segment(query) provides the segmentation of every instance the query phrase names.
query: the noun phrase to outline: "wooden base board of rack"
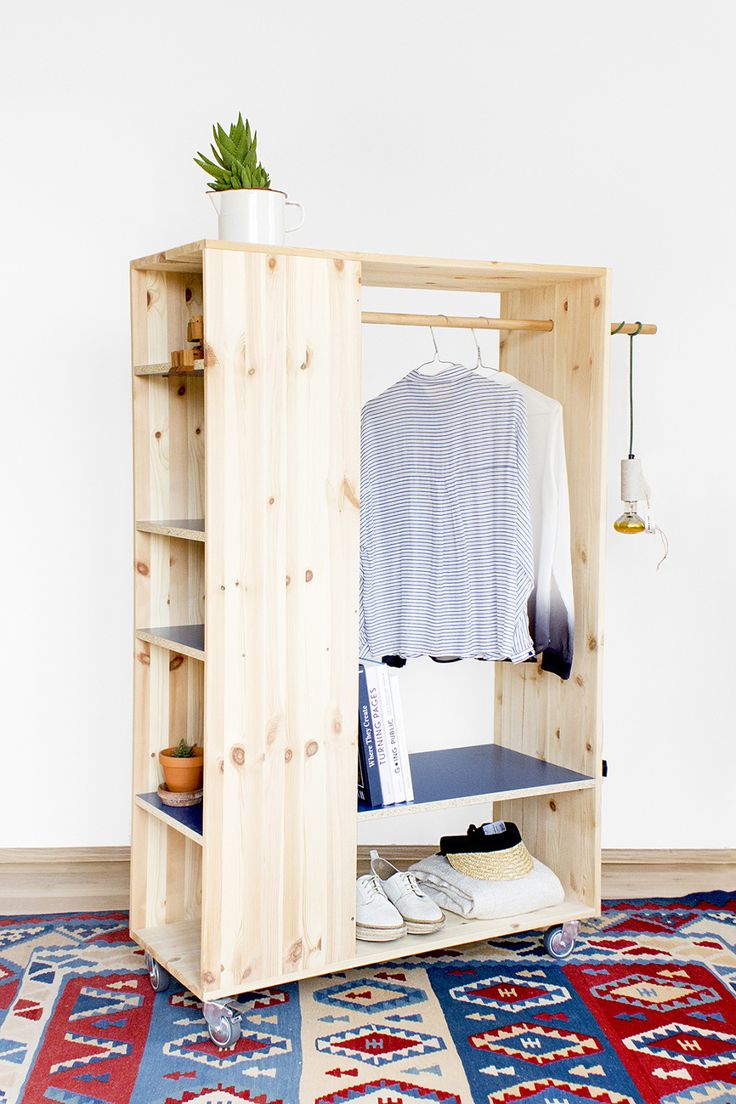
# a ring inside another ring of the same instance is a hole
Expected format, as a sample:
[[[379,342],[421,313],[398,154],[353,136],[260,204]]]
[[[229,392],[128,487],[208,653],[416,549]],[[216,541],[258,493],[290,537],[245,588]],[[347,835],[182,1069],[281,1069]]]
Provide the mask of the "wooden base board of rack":
[[[595,916],[596,912],[575,899],[569,898],[559,905],[530,912],[492,920],[467,919],[446,912],[446,924],[439,932],[422,936],[407,935],[391,942],[375,943],[356,940],[354,955],[331,965],[329,973],[362,967],[381,962],[525,931],[544,930],[567,921]],[[154,928],[131,932],[132,938],[200,999],[214,1000],[228,995],[231,990],[204,989],[201,978],[200,955],[200,921],[186,920]],[[326,970],[322,963],[292,971],[285,967],[284,972],[257,981],[259,988],[322,974]]]

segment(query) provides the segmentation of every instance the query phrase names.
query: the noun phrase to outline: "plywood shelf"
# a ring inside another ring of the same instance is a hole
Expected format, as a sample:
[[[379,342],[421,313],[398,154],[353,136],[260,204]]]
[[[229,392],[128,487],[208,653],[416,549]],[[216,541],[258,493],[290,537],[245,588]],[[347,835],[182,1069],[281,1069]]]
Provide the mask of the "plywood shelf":
[[[134,366],[134,374],[139,377],[157,377],[161,378],[178,377],[202,377],[204,374],[204,361],[195,361],[194,363],[199,366],[192,369],[181,369],[173,368],[169,362],[137,365]]]
[[[140,640],[201,660],[205,660],[204,641],[204,624],[184,625],[142,628],[136,630],[136,637]]]
[[[368,942],[354,939],[354,950],[351,956],[330,965],[330,973],[337,973],[378,963],[389,963],[394,960],[528,931],[539,930],[540,935],[549,928],[573,920],[583,920],[597,915],[596,911],[570,894],[561,904],[492,920],[471,919],[445,912],[446,922],[440,931],[427,935],[408,935],[390,942]],[[205,999],[201,981],[201,924],[198,918],[131,932],[132,937],[187,988],[200,999]],[[325,972],[323,966],[318,965],[258,980],[258,988],[319,975]],[[206,994],[208,1000],[228,995],[230,991],[216,988]],[[493,973],[493,963],[488,968]]]
[[[136,529],[140,532],[144,532],[183,539],[205,542],[205,522],[203,518],[197,519],[174,519],[158,521],[146,520],[136,522]]]
[[[136,805],[196,843],[201,844],[203,833],[203,807],[201,802],[197,805],[179,808],[165,805],[156,792],[137,794],[135,800]]]
[[[414,802],[374,808],[358,801],[358,815],[361,821],[420,811],[535,796],[595,787],[597,781],[593,778],[496,744],[470,746],[415,753],[409,757],[415,796]]]

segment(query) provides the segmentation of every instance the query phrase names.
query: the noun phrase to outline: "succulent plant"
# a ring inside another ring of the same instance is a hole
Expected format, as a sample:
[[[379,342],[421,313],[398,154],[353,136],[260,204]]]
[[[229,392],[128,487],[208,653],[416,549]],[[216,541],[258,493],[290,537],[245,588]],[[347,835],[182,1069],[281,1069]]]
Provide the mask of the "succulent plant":
[[[194,756],[194,747],[187,744],[186,740],[183,736],[172,752],[172,757],[181,758],[188,758]]]
[[[257,133],[251,133],[249,121],[244,122],[240,112],[237,122],[230,125],[228,133],[219,123],[213,126],[214,143],[211,147],[214,161],[199,151],[194,161],[212,177],[209,186],[214,191],[238,189],[265,188],[270,187],[270,177],[257,158]]]

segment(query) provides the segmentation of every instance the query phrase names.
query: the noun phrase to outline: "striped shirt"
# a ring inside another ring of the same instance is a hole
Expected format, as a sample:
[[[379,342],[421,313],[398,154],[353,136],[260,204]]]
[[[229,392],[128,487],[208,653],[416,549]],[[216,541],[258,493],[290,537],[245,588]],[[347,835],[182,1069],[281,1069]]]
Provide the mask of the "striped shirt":
[[[439,656],[522,661],[534,655],[528,624],[527,603],[533,584],[533,548],[529,503],[526,406],[519,392],[475,375],[470,368],[456,365],[430,377],[414,370],[363,407],[361,433],[361,570],[360,655]]]

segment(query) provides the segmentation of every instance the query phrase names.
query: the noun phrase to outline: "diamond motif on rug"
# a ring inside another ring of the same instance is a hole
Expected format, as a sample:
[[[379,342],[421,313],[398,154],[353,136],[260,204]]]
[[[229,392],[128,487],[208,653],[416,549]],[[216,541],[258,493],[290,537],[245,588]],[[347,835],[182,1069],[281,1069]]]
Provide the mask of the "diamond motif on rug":
[[[453,1093],[421,1086],[400,1080],[382,1079],[352,1086],[316,1097],[315,1104],[406,1104],[410,1101],[418,1100],[430,1104],[463,1104],[460,1097]]]
[[[163,1048],[163,1053],[172,1057],[186,1058],[199,1063],[219,1069],[227,1068],[241,1063],[273,1058],[274,1056],[289,1053],[291,1049],[291,1040],[255,1031],[244,1030],[235,1045],[227,1049],[220,1049],[212,1041],[207,1030],[201,1030],[166,1043]]]
[[[498,1052],[540,1065],[574,1056],[585,1056],[602,1050],[601,1046],[595,1038],[537,1024],[523,1022],[468,1037],[470,1044],[477,1049]]]
[[[665,1058],[705,1068],[727,1065],[736,1062],[736,1035],[680,1023],[669,1023],[624,1039],[624,1045],[631,1050],[659,1058]]]
[[[369,1024],[316,1039],[317,1050],[353,1059],[358,1058],[375,1066],[379,1066],[407,1058],[424,1055],[446,1049],[445,1044],[439,1037],[413,1031],[405,1031],[397,1027],[385,1024]]]
[[[591,992],[593,996],[625,1005],[649,1009],[658,1013],[699,1006],[719,1001],[720,997],[714,989],[685,981],[678,981],[673,979],[659,980],[647,974],[640,973],[592,987]]]
[[[518,978],[504,975],[499,975],[468,983],[450,990],[450,996],[455,1000],[481,1005],[485,1007],[514,1012],[522,1011],[530,1008],[553,1005],[570,1000],[570,992],[564,987],[541,982],[532,984],[520,983]]]
[[[588,1104],[592,1100],[602,1104],[639,1104],[632,1097],[598,1086],[574,1083],[550,1077],[511,1085],[488,1095],[489,1104],[501,1104],[523,1100],[530,1104],[571,1104],[581,1102]]]
[[[363,978],[357,981],[353,981],[314,991],[314,999],[323,1003],[355,1011],[365,1011],[369,1013],[383,1012],[407,1005],[426,1001],[426,994],[420,990],[409,986]]]
[[[722,1081],[712,1081],[698,1086],[675,1092],[661,1099],[661,1104],[733,1104],[736,1095],[736,1091],[733,1084],[729,1085]]]

